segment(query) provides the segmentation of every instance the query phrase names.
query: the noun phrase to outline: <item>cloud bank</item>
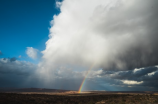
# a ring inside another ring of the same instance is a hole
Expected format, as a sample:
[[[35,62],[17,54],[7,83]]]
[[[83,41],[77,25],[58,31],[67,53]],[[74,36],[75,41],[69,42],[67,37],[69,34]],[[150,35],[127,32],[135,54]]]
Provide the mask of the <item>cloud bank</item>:
[[[34,87],[41,88],[46,88],[63,89],[74,90],[78,90],[79,87],[81,83],[86,72],[87,71],[77,72],[72,69],[68,69],[65,67],[61,67],[51,73],[44,76],[43,75],[41,79],[40,78],[39,74],[37,74],[37,68],[38,66],[29,62],[16,60],[14,61],[10,61],[10,59],[6,58],[1,58],[0,61],[0,88],[13,88],[11,87],[18,88]],[[147,67],[138,69],[123,71],[117,71],[111,70],[113,71],[98,70],[94,70],[90,72],[88,78],[87,76],[86,82],[83,88],[83,90],[98,90],[119,91],[131,91],[146,90],[150,90],[152,91],[157,90],[158,84],[154,82],[158,82],[158,69],[157,65],[152,67]],[[56,76],[51,76],[49,75],[54,75]]]

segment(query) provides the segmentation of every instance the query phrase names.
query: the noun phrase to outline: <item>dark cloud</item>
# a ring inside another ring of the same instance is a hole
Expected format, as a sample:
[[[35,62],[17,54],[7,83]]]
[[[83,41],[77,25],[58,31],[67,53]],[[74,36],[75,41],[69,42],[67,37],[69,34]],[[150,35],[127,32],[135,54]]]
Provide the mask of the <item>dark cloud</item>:
[[[112,78],[121,79],[135,80],[136,79],[137,80],[146,75],[148,75],[148,73],[151,73],[158,70],[158,68],[154,66],[152,67],[148,67],[137,69],[126,71],[115,71],[111,72],[111,75],[114,75],[110,77]],[[105,76],[107,73],[108,72],[105,72]],[[103,76],[103,73],[102,74]]]
[[[127,11],[124,18],[129,19],[127,20],[133,19],[133,23],[131,20],[131,23],[127,25],[122,24],[120,23],[124,23],[125,20],[119,21],[116,22],[120,22],[119,27],[118,25],[115,29],[115,24],[117,23],[114,23],[114,27],[110,30],[116,32],[116,31],[121,34],[120,32],[126,32],[127,30],[127,34],[130,30],[133,34],[132,36],[134,39],[134,43],[133,43],[127,48],[122,48],[124,51],[118,55],[117,55],[116,59],[120,61],[122,61],[120,62],[126,66],[122,69],[130,70],[129,69],[145,67],[157,65],[158,63],[158,46],[157,48],[158,40],[157,42],[158,36],[158,30],[157,32],[158,24],[158,11],[157,13],[158,7],[158,1],[154,0],[147,1],[147,0],[144,1],[138,0],[137,5],[136,5],[130,9],[125,10]],[[112,63],[110,69],[116,69],[118,68],[117,64],[117,60],[116,63],[115,62],[110,62]],[[145,2],[141,8],[140,6],[141,2]],[[130,41],[125,41],[124,44],[127,44],[131,41],[129,40]],[[127,45],[122,45],[122,47],[126,46]],[[130,16],[127,18],[125,17]],[[138,20],[137,22],[135,21]],[[134,9],[135,7],[135,11]]]
[[[105,79],[102,80],[106,81],[103,83],[108,83],[116,87],[117,88],[124,88],[123,90],[137,91],[142,90],[148,90],[153,91],[157,90],[158,86],[158,84],[156,83],[158,80],[158,67],[156,66],[150,66],[152,67],[137,68],[137,69],[122,71],[107,71],[103,70],[103,72],[98,75],[102,76],[100,77]],[[123,83],[124,81],[128,82],[132,81],[139,82],[143,82],[139,84],[132,84],[128,83],[130,84]],[[110,81],[107,81],[107,79],[110,79]],[[116,86],[117,85],[119,86]]]
[[[12,59],[2,58],[0,60],[0,73],[4,73],[9,74],[10,73],[20,75],[25,75],[33,73],[36,69],[37,66],[29,62],[25,62],[16,60],[15,62],[15,60],[11,61],[10,60]]]
[[[36,65],[29,62],[21,61],[16,60],[14,57],[12,58],[1,58],[0,61],[0,87],[26,87],[24,86],[28,87],[35,86],[37,84],[38,86],[38,82],[36,77],[35,76],[35,72],[37,68],[37,66]],[[28,81],[31,77],[33,79],[29,81]],[[37,82],[33,84],[32,82]]]
[[[19,88],[23,87],[24,88],[29,87],[46,88],[63,89],[74,90],[78,90],[83,79],[83,77],[78,78],[79,75],[81,76],[81,74],[79,74],[72,72],[72,70],[66,70],[60,71],[55,73],[56,75],[57,76],[52,79],[50,79],[49,83],[46,83],[45,80],[46,77],[42,77],[37,74],[38,70],[36,69],[38,69],[37,65],[33,64],[29,62],[24,61],[14,60],[11,61],[11,58],[1,58],[0,61],[0,87],[10,87],[8,88],[14,87]],[[71,77],[70,75],[71,73]],[[77,78],[75,78],[76,76]]]
[[[1,51],[0,50],[0,55],[3,55]]]
[[[8,58],[10,57],[6,58],[2,58],[1,60],[10,60],[10,62],[16,61],[18,59],[16,57]]]
[[[17,58],[15,57],[14,57],[10,58],[10,60],[11,62],[16,61]]]

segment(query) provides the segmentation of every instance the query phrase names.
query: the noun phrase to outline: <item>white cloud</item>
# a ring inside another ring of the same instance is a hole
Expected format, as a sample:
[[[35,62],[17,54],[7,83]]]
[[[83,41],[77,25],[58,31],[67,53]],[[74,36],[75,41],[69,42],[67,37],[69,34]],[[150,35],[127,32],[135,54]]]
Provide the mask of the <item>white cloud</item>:
[[[2,63],[7,63],[9,61],[11,60],[6,59],[8,60],[1,58],[0,61]]]
[[[17,57],[21,58],[23,56],[20,55]]]
[[[127,80],[123,80],[121,81],[125,84],[131,85],[142,84],[143,82],[144,81],[137,82],[139,81]]]
[[[136,68],[133,70],[133,73],[135,73],[140,71],[145,68]]]
[[[42,52],[43,54],[42,61],[38,64],[39,68],[38,73],[41,77],[46,79],[50,83],[55,83],[54,79],[59,78],[61,79],[65,77],[74,78],[74,76],[80,75],[81,77],[85,76],[74,71],[74,66],[78,67],[77,70],[82,70],[81,73],[83,73],[93,66],[92,72],[96,69],[111,70],[127,70],[136,68],[134,72],[142,71],[139,67],[151,66],[158,62],[158,59],[156,59],[158,51],[156,44],[157,40],[156,29],[157,18],[155,17],[157,12],[156,10],[157,6],[155,5],[157,2],[153,0],[149,1],[139,0],[125,1],[127,0],[100,0],[98,3],[98,0],[64,0],[62,3],[58,2],[56,4],[60,9],[61,13],[57,15],[54,15],[53,19],[51,22],[51,26],[50,30],[49,39],[46,43],[46,49]],[[130,81],[124,81],[124,84],[139,84],[144,82]],[[90,78],[92,75],[100,77],[99,75],[103,71],[99,71],[94,73],[90,73]],[[84,71],[80,68],[86,69]],[[143,2],[142,6],[139,5]],[[153,6],[154,10],[151,9]],[[155,25],[151,24],[154,23]]]
[[[148,72],[148,76],[151,76],[155,74],[156,72],[157,71],[149,73]]]
[[[37,59],[38,57],[38,50],[32,47],[27,47],[26,53],[29,57],[33,59]]]
[[[56,3],[56,7],[59,8],[61,7],[62,3],[62,2],[57,1]]]
[[[153,64],[151,60],[155,61],[155,57],[148,57],[156,50],[155,45],[151,43],[153,42],[147,37],[151,36],[155,36],[149,29],[147,25],[150,20],[150,16],[153,16],[148,8],[152,6],[153,0],[152,2],[140,0],[127,1],[123,0],[100,0],[98,3],[98,0],[64,0],[60,7],[61,13],[58,15],[54,15],[52,25],[49,36],[50,38],[46,43],[46,48],[43,52],[43,61],[39,64],[46,70],[53,70],[54,67],[69,65],[73,65],[87,67],[87,68],[94,64],[97,67],[110,70],[108,69],[126,70],[131,69],[136,67],[140,67],[147,66]],[[144,4],[143,6],[139,6],[142,1]],[[142,62],[139,64],[137,63]]]

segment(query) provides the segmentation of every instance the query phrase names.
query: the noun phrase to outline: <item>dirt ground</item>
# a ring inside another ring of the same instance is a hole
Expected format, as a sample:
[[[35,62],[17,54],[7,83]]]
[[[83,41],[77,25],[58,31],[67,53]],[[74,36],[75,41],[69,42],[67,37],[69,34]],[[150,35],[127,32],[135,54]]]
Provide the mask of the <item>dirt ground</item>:
[[[157,93],[153,94],[145,93],[100,93],[102,92],[96,93],[92,92],[78,93],[74,91],[68,91],[70,92],[60,93],[51,93],[45,92],[47,93],[37,92],[29,92],[11,93],[0,93],[0,104],[158,104],[158,97]]]

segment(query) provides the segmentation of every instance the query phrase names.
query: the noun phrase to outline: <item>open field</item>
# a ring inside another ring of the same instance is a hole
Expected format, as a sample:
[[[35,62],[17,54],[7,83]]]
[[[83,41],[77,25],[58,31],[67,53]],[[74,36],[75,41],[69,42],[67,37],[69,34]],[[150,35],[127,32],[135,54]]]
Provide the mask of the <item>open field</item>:
[[[57,93],[45,92],[26,92],[8,93],[0,93],[0,104],[158,104],[158,96],[156,91],[156,93],[152,92],[130,92],[97,92],[97,91],[81,93],[80,94],[74,91],[68,91],[64,92]]]

